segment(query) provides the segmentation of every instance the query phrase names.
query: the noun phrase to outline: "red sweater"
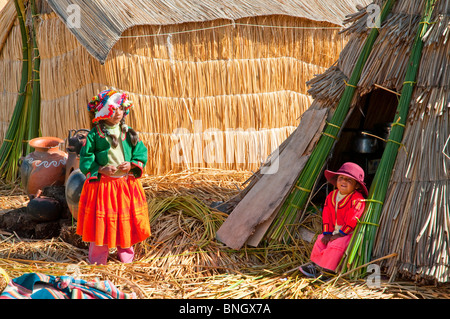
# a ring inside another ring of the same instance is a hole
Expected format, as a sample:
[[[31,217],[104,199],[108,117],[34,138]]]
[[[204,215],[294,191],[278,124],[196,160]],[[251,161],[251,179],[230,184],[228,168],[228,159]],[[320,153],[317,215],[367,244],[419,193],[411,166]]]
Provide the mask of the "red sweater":
[[[323,210],[323,234],[332,234],[335,229],[335,224],[342,226],[339,232],[344,235],[352,233],[357,223],[357,218],[359,219],[364,212],[365,204],[363,195],[359,192],[355,191],[345,196],[338,204],[337,213],[336,212],[336,197],[338,190],[336,189],[327,196]],[[335,221],[337,216],[337,222]]]

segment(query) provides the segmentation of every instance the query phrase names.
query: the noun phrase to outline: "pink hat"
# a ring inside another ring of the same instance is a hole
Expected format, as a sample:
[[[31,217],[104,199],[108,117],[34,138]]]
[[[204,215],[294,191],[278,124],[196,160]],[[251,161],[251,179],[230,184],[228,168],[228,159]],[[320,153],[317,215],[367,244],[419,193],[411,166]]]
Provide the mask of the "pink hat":
[[[346,162],[340,167],[338,171],[334,172],[327,170],[324,171],[324,174],[327,180],[336,187],[337,175],[343,175],[352,178],[360,184],[363,195],[367,197],[368,195],[368,191],[365,185],[364,180],[364,170],[358,165],[354,163],[350,162]]]

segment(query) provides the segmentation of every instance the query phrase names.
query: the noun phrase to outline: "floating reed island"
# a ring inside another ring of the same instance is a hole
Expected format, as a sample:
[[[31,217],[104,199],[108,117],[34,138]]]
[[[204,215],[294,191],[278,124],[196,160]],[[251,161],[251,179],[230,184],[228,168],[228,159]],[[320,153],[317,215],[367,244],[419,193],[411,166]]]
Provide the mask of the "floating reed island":
[[[134,294],[141,299],[186,299],[191,298],[202,299],[294,299],[425,299],[448,298],[450,292],[448,287],[436,287],[399,281],[390,283],[382,279],[379,286],[369,288],[365,280],[349,280],[337,277],[327,282],[306,278],[291,270],[308,259],[312,244],[298,239],[294,244],[232,250],[214,239],[214,231],[226,217],[222,212],[209,208],[208,204],[214,201],[226,200],[236,195],[251,173],[249,172],[209,169],[147,177],[142,180],[149,202],[149,214],[152,221],[152,236],[135,247],[136,255],[135,262],[131,264],[120,263],[112,250],[110,260],[106,266],[91,265],[87,263],[88,247],[74,232],[73,226],[63,229],[59,237],[43,240],[24,238],[4,230],[0,230],[0,294],[9,280],[31,272],[59,276],[66,275],[90,281],[109,280],[121,291]],[[13,209],[24,205],[20,196],[27,197],[23,191],[19,197],[20,189],[16,184],[0,183],[0,204],[2,208]],[[310,216],[302,224],[313,231],[321,231],[320,218]]]

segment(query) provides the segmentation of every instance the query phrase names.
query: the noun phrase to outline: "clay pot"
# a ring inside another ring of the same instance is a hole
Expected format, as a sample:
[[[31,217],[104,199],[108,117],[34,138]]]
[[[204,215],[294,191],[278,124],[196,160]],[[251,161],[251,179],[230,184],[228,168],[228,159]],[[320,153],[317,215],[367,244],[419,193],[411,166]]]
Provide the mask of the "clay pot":
[[[66,201],[69,209],[74,219],[77,220],[78,210],[78,205],[81,193],[86,177],[79,169],[75,169],[70,175],[67,180],[65,187],[65,191]]]
[[[51,221],[58,219],[61,215],[62,207],[59,201],[50,197],[46,197],[42,196],[43,197],[37,197],[30,200],[27,206],[27,212],[32,219],[36,221],[46,222]]]
[[[63,140],[55,137],[39,137],[29,141],[29,145],[35,149],[35,151],[28,154],[23,160],[21,166],[21,179],[22,185],[30,198],[36,197],[36,194],[46,186],[57,185],[64,185],[65,177],[65,170],[67,158],[67,154],[59,149],[60,144],[64,142]]]

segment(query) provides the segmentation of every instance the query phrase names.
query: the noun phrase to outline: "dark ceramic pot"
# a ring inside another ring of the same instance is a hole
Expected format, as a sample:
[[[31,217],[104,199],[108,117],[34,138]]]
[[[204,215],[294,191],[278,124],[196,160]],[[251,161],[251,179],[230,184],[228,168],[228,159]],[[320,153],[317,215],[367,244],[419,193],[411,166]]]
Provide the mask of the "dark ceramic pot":
[[[78,204],[83,186],[86,179],[86,177],[79,169],[75,169],[69,176],[66,183],[65,188],[65,195],[67,204],[70,211],[74,219],[77,220],[78,212]]]
[[[46,222],[56,220],[60,218],[62,211],[62,206],[58,200],[48,197],[41,196],[43,197],[37,197],[30,200],[27,206],[27,212],[32,219],[36,221]]]

